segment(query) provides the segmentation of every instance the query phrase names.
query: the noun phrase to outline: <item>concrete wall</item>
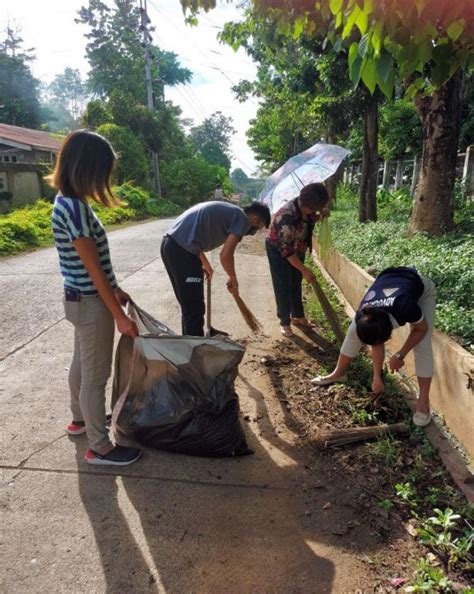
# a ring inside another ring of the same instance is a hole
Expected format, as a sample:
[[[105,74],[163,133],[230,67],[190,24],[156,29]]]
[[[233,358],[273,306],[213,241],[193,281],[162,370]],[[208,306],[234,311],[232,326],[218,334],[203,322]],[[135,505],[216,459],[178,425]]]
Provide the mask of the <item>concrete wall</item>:
[[[33,203],[41,197],[41,186],[38,172],[26,171],[25,172],[11,173],[10,174],[12,180],[11,191],[13,195],[12,206],[18,207]]]
[[[474,386],[467,387],[469,377],[474,378],[474,356],[467,351],[450,338],[442,333],[435,330],[433,338],[433,343],[435,363],[435,370],[430,397],[432,408],[441,415],[452,434],[459,440],[470,457],[474,461]],[[334,251],[323,261],[323,265],[340,289],[353,309],[357,308],[367,287],[372,283],[374,278],[364,270],[341,254]],[[402,327],[394,332],[387,346],[392,353],[400,349],[409,331],[409,327]],[[415,372],[412,353],[408,354],[404,368],[408,376],[415,376]]]
[[[0,191],[10,193],[11,199],[0,199],[0,213],[5,212],[12,208],[24,206],[33,203],[42,196],[41,180],[37,165],[30,164],[8,163],[0,162]]]

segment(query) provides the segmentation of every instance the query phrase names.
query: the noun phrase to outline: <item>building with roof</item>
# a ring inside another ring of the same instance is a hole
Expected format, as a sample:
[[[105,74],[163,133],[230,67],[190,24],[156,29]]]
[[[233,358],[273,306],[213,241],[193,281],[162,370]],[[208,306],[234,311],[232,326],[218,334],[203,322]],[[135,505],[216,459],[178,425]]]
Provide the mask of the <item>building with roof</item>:
[[[5,212],[13,207],[22,206],[36,201],[42,194],[42,174],[47,166],[52,166],[61,145],[61,141],[55,138],[48,132],[28,129],[0,123],[0,213]]]

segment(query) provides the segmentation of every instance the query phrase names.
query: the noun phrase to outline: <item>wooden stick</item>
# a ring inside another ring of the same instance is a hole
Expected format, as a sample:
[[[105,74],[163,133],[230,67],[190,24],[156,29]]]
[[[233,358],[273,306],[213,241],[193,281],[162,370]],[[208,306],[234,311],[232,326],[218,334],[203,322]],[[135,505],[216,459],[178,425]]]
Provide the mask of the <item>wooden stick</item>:
[[[211,282],[210,278],[207,278],[207,297],[206,302],[207,300],[206,307],[206,321],[207,333],[210,337],[211,329]]]
[[[331,430],[318,432],[314,439],[314,442],[324,448],[338,446],[392,434],[401,434],[410,432],[408,426],[404,423],[387,424],[365,427],[359,427]]]
[[[316,279],[312,285],[316,295],[319,301],[335,335],[338,341],[342,343],[344,339],[344,333],[341,327],[336,313],[326,296],[322,288]]]

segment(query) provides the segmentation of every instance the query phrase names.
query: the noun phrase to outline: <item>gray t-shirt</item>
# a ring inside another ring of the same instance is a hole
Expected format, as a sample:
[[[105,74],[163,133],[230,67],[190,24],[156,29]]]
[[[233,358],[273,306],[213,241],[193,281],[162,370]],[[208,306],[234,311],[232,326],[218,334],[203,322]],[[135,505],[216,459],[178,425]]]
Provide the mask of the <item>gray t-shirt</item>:
[[[167,233],[184,249],[189,252],[197,255],[201,252],[210,251],[223,244],[230,233],[242,237],[250,230],[250,223],[245,213],[240,207],[223,202],[211,201],[192,206],[178,217]]]

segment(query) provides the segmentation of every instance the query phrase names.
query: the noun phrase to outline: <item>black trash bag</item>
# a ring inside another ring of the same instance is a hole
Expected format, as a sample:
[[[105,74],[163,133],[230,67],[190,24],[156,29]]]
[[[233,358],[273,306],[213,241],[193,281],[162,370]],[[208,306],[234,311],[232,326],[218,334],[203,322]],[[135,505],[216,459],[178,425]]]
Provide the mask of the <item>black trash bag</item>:
[[[245,349],[240,345],[224,337],[207,338],[201,337],[179,336],[135,305],[130,305],[129,313],[139,326],[140,336],[135,339],[125,336],[120,338],[116,354],[112,401],[114,429],[149,447],[191,455],[213,457],[239,456],[254,453],[248,446],[239,418],[239,401],[234,389],[234,383]]]

